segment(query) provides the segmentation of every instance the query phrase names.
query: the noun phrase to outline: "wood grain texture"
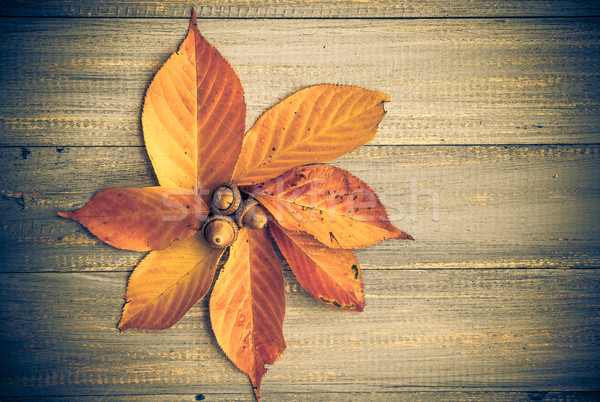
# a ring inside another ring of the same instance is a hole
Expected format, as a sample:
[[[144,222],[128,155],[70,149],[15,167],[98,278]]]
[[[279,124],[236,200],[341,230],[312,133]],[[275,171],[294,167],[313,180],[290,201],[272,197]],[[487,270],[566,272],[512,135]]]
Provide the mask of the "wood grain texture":
[[[515,392],[499,391],[411,391],[369,392],[328,392],[323,394],[295,392],[291,393],[279,392],[272,392],[270,396],[274,401],[284,400],[289,401],[326,400],[332,401],[343,400],[378,401],[394,401],[405,400],[413,402],[423,402],[427,401],[436,402],[479,402],[485,400],[516,401],[533,401],[542,400],[546,402],[583,402],[597,400],[600,396],[600,392],[589,391],[575,392],[558,392],[536,391],[529,392],[519,391]],[[194,394],[176,393],[169,394],[117,395],[110,395],[110,401],[189,401],[206,399],[212,401],[254,401],[249,397],[242,394],[224,393],[198,393]],[[61,401],[85,401],[98,400],[98,396],[61,396]],[[45,398],[37,398],[43,401]]]
[[[368,146],[334,162],[336,166],[347,169],[369,185],[379,196],[395,226],[412,235],[416,241],[390,240],[356,251],[362,268],[437,268],[600,267],[600,206],[597,201],[600,190],[600,146],[470,146],[376,147]],[[90,270],[129,270],[144,254],[118,250],[102,243],[77,223],[59,218],[55,211],[74,209],[84,204],[95,193],[106,187],[140,187],[156,184],[150,164],[143,148],[0,148],[1,194],[2,228],[0,246],[3,272],[18,272]]]
[[[342,311],[323,305],[308,295],[290,275],[286,275],[287,312],[284,328],[288,349],[266,375],[262,391],[264,401],[277,400],[282,393],[296,393],[312,400],[327,399],[328,392],[338,392],[341,399],[352,399],[354,392],[376,401],[378,394],[391,401],[399,392],[462,391],[464,400],[486,392],[493,400],[495,392],[518,391],[590,391],[598,389],[600,334],[598,326],[600,273],[596,270],[492,270],[385,271],[373,270],[364,272],[367,305],[363,314]],[[112,399],[112,395],[225,393],[220,398],[251,399],[246,378],[225,357],[210,334],[207,305],[203,301],[170,330],[161,332],[134,331],[119,334],[116,325],[120,312],[127,273],[49,273],[45,274],[0,274],[0,317],[3,321],[0,396],[27,396],[92,395]],[[422,394],[421,399],[433,399],[430,394]]]
[[[229,60],[241,79],[248,107],[247,128],[267,109],[294,92],[310,85],[327,82],[354,85],[387,93],[392,100],[385,107],[387,112],[373,144],[484,144],[599,143],[600,136],[600,77],[596,71],[600,61],[600,18],[568,19],[526,19],[346,20],[208,20],[199,23],[200,32]],[[188,23],[186,19],[80,19],[2,18],[0,25],[0,81],[3,85],[0,100],[0,144],[17,146],[142,145],[140,118],[143,95],[152,77],[182,40]]]
[[[191,8],[195,6],[200,18],[284,18],[288,19],[305,18],[413,18],[450,17],[557,16],[583,16],[600,14],[600,8],[596,2],[585,0],[552,0],[548,1],[524,0],[507,0],[492,2],[461,0],[446,1],[442,0],[413,1],[407,0],[379,0],[375,1],[351,0],[253,0],[204,0],[200,1],[180,0],[161,1],[153,0],[64,0],[60,1],[46,0],[30,0],[3,3],[0,9],[0,16],[134,17],[155,18],[188,18]]]

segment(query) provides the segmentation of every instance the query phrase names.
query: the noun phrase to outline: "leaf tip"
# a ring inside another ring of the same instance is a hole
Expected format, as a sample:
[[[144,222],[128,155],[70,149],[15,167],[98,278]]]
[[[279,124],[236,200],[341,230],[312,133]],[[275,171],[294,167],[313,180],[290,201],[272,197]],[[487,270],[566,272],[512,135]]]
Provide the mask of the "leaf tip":
[[[197,27],[197,17],[196,12],[194,8],[192,8],[192,12],[190,22],[190,29],[193,29],[193,27]]]
[[[413,236],[404,232],[401,230],[396,228],[396,239],[407,240],[414,240]]]
[[[398,229],[396,229],[396,232],[394,237],[393,237],[394,239],[407,240],[413,240],[414,242],[414,238],[410,235]]]
[[[389,95],[384,93],[380,92],[380,94],[382,98],[382,102],[387,102],[391,101],[391,99]]]
[[[71,217],[72,212],[57,212],[57,213],[60,217],[70,219]]]
[[[121,333],[128,329],[129,327],[126,326],[126,322],[123,321],[123,317],[121,317],[121,318],[118,324],[117,323],[117,328],[119,331]]]
[[[414,240],[413,236],[404,232],[396,227],[390,222],[391,227],[393,228],[392,233],[393,231],[393,236],[388,238],[391,239],[410,240]]]

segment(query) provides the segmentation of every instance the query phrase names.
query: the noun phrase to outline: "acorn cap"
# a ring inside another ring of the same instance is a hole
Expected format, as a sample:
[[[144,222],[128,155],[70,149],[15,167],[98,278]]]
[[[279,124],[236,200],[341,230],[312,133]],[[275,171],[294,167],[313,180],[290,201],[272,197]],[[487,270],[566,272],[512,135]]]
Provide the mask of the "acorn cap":
[[[215,214],[226,215],[231,215],[237,210],[241,202],[241,194],[236,186],[228,184],[220,184],[213,192],[211,199],[211,208]]]
[[[265,227],[268,221],[268,216],[264,208],[254,199],[248,199],[244,201],[242,206],[236,211],[235,218],[237,224],[240,228],[245,227],[252,229],[259,229]]]
[[[224,248],[232,244],[236,240],[238,231],[237,225],[231,217],[219,215],[212,215],[205,223],[201,230],[204,238],[209,245],[214,248]]]

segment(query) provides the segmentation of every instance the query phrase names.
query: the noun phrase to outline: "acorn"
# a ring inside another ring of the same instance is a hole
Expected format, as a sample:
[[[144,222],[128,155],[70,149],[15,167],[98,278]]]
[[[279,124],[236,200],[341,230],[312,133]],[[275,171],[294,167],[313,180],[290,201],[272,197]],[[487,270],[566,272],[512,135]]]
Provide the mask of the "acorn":
[[[257,229],[264,228],[268,221],[268,216],[264,208],[254,199],[248,199],[244,201],[242,206],[236,211],[235,218],[236,222],[240,228],[243,227],[247,227],[251,229]]]
[[[231,215],[237,210],[241,202],[241,195],[237,187],[229,184],[221,184],[213,191],[211,207],[215,214],[226,215]]]
[[[225,248],[234,242],[237,237],[238,229],[234,220],[230,216],[214,215],[205,222],[205,223],[202,229],[202,233],[204,238],[209,245],[214,248]]]

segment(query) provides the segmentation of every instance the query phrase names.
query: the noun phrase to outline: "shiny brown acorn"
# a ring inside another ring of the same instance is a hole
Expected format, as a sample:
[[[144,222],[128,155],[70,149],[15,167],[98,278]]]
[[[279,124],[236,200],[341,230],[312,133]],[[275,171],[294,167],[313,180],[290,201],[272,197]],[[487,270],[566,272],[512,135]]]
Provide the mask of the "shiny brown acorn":
[[[205,222],[205,223],[202,229],[202,233],[204,238],[209,245],[214,248],[223,248],[227,247],[237,239],[238,228],[234,220],[230,216],[214,215]]]
[[[232,215],[239,208],[241,201],[241,194],[236,186],[228,184],[220,184],[213,192],[211,200],[211,206],[214,213],[221,215]]]
[[[239,227],[246,227],[252,229],[258,229],[263,228],[267,225],[268,219],[267,213],[261,205],[254,199],[247,199],[237,211],[235,215],[235,220]]]

